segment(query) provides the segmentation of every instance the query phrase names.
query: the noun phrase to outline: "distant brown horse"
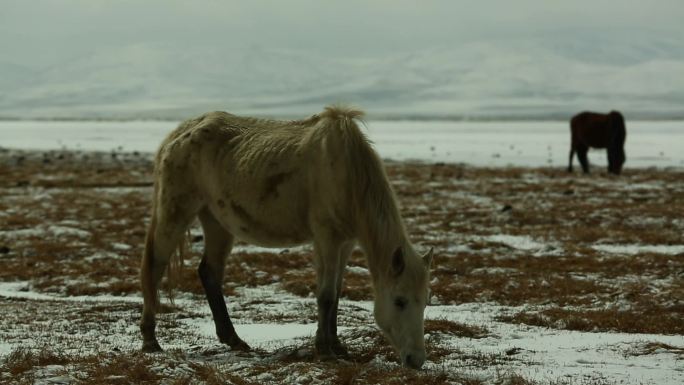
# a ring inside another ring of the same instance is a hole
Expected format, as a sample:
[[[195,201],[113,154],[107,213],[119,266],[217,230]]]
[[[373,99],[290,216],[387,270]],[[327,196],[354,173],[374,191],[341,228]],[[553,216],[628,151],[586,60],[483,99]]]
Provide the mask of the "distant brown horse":
[[[587,157],[588,148],[606,148],[608,157],[608,172],[619,175],[626,158],[624,150],[624,145],[626,137],[626,132],[624,119],[621,113],[617,111],[612,111],[607,114],[589,112],[582,112],[574,116],[570,121],[571,133],[571,147],[569,161],[568,172],[572,172],[573,168],[572,164],[574,153],[577,152],[577,156],[584,172],[589,174],[589,163]]]

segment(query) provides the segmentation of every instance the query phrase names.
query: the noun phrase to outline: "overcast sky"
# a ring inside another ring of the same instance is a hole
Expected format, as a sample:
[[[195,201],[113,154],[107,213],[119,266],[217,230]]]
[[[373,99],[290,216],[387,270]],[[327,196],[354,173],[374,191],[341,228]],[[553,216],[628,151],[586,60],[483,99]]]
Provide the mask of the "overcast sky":
[[[637,0],[541,1],[524,0],[420,1],[387,0],[369,1],[348,0],[342,1],[305,0],[271,1],[193,1],[153,0],[117,1],[95,0],[0,0],[0,61],[36,67],[48,66],[99,50],[142,42],[182,45],[208,45],[226,49],[243,45],[308,50],[335,55],[366,54],[406,51],[441,45],[456,45],[460,42],[511,37],[531,37],[548,33],[571,34],[585,34],[589,31],[625,31],[625,40],[630,34],[644,31],[674,38],[684,35],[684,0],[641,1]]]

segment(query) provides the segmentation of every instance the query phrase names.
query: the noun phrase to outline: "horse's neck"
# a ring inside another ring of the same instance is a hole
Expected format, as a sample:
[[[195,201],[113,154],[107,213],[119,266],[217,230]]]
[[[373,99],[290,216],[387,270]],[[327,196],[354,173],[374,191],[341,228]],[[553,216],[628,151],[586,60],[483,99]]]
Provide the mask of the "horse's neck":
[[[360,224],[359,243],[364,250],[372,277],[376,279],[390,269],[392,256],[397,247],[407,247],[407,237],[393,194],[388,190],[381,199],[368,203],[367,207],[360,207]]]
[[[347,135],[346,139],[347,153],[354,154],[346,159],[349,176],[351,183],[352,209],[354,213],[357,238],[366,255],[371,273],[375,281],[389,269],[392,256],[397,247],[406,246],[407,240],[402,220],[400,216],[396,199],[379,156],[374,152],[364,136],[357,130],[346,130]]]

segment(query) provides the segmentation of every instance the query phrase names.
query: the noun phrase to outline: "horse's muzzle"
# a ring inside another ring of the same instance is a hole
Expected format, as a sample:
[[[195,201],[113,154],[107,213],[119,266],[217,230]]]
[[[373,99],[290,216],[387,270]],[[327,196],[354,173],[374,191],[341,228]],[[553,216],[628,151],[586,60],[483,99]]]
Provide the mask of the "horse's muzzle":
[[[425,361],[425,353],[410,353],[402,356],[402,365],[416,370],[420,369],[423,365]]]

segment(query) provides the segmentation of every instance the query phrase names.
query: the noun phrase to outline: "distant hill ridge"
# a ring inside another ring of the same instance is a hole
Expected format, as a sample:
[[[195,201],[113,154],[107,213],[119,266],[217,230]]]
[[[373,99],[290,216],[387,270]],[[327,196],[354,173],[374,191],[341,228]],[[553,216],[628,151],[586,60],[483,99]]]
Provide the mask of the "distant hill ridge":
[[[371,57],[329,56],[298,51],[259,48],[195,47],[181,49],[169,44],[139,44],[98,52],[47,68],[36,69],[0,60],[0,118],[89,119],[179,119],[204,111],[218,109],[243,114],[294,117],[319,111],[325,103],[344,102],[359,105],[376,117],[411,119],[564,119],[576,111],[621,109],[628,117],[648,119],[684,118],[684,42],[676,39],[664,40],[644,35],[635,36],[628,43],[615,37],[562,37],[475,42],[447,47],[424,48],[413,52]]]

